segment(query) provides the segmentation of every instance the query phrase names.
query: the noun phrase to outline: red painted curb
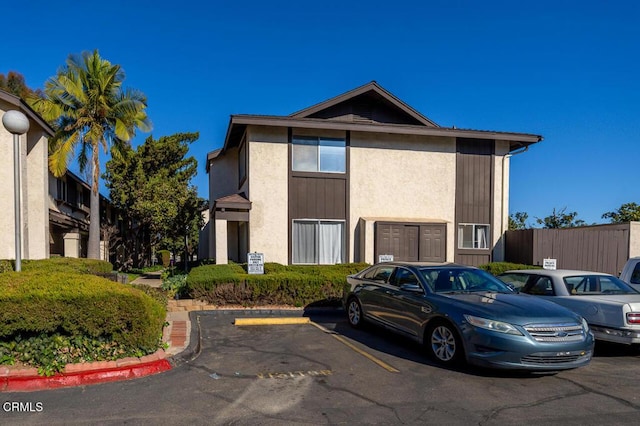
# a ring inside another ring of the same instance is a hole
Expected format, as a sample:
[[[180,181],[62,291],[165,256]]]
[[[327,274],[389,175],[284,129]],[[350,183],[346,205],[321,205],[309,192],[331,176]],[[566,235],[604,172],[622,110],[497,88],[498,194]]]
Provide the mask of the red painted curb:
[[[155,361],[122,367],[98,370],[94,370],[68,374],[59,374],[49,377],[39,376],[17,377],[4,377],[0,379],[0,390],[17,392],[43,390],[53,389],[65,387],[87,385],[132,379],[154,374],[169,370],[172,368],[168,360],[164,359],[160,359]]]

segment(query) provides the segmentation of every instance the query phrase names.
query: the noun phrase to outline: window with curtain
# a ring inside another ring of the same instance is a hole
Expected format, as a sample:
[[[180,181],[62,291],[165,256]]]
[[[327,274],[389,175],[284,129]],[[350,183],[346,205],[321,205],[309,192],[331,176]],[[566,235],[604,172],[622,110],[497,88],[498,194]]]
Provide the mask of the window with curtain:
[[[294,264],[335,264],[344,262],[344,221],[305,220],[293,220],[292,247],[292,260]]]
[[[294,137],[292,141],[292,171],[336,173],[346,173],[346,143],[344,139],[339,139],[312,137]]]
[[[489,225],[483,224],[459,224],[458,229],[458,248],[465,249],[488,249],[489,233]]]

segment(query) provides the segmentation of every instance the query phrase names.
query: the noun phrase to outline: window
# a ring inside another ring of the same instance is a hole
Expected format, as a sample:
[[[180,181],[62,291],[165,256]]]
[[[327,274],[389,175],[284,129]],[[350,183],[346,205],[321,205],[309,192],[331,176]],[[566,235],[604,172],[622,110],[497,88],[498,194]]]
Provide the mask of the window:
[[[393,282],[395,286],[399,287],[405,284],[415,285],[419,285],[418,279],[410,270],[403,268],[398,268],[394,277]]]
[[[59,179],[57,181],[57,198],[58,200],[67,201],[67,182],[63,180]]]
[[[551,296],[555,294],[551,280],[547,277],[539,277],[537,281],[533,285],[528,288],[524,290],[525,293],[534,295]]]
[[[488,249],[489,229],[489,225],[481,224],[459,224],[458,231],[458,248],[463,249]]]
[[[292,171],[336,173],[345,173],[346,169],[346,144],[344,139],[319,138],[315,137],[294,137],[292,143]]]
[[[630,283],[635,284],[640,284],[640,262],[636,264],[636,265],[630,279]]]
[[[364,275],[363,278],[375,281],[382,282],[386,282],[393,272],[394,268],[393,266],[382,266],[375,268],[373,268]]]
[[[242,183],[245,179],[246,175],[246,143],[242,143],[242,144],[239,149],[238,154],[238,171],[239,183],[242,184]]]
[[[292,245],[292,259],[294,264],[335,264],[344,262],[344,248],[345,244],[344,221],[334,221],[305,219],[305,220],[293,220]]]

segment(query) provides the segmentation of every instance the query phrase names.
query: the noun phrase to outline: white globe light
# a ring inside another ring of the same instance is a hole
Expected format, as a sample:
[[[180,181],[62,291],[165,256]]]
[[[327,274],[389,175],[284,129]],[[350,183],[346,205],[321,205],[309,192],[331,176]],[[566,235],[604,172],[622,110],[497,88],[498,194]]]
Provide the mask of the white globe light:
[[[26,133],[29,129],[29,121],[27,117],[21,112],[16,110],[10,110],[4,113],[2,118],[2,122],[5,128],[11,133],[15,135],[20,135]]]

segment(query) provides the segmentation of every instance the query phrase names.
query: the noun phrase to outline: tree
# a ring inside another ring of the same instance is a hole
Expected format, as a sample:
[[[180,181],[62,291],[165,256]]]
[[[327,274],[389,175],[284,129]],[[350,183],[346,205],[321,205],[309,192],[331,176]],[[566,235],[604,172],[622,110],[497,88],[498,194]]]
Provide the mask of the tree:
[[[510,215],[509,218],[509,223],[508,230],[518,230],[527,229],[526,222],[528,218],[528,214],[525,212],[517,212]]]
[[[586,225],[584,221],[580,219],[576,219],[578,212],[572,212],[566,213],[566,206],[558,211],[554,208],[552,214],[542,219],[536,217],[536,223],[543,225],[543,228],[550,229],[563,228],[567,228]]]
[[[621,223],[633,221],[640,221],[640,205],[633,202],[629,202],[621,205],[617,210],[610,212],[604,213],[601,217],[605,219],[609,219],[611,223]]]
[[[35,97],[42,97],[44,95],[40,89],[34,90],[27,86],[23,75],[14,71],[9,71],[7,76],[0,74],[0,89],[6,91],[26,100],[27,99]]]
[[[127,230],[124,234],[130,238],[126,243],[129,258],[134,266],[141,267],[150,259],[151,248],[161,248],[176,252],[181,252],[186,249],[193,254],[202,220],[200,213],[205,200],[198,197],[196,188],[190,185],[190,181],[197,174],[197,160],[193,157],[187,157],[189,145],[199,137],[198,133],[180,133],[154,140],[151,136],[135,150],[130,148],[124,151],[122,155],[113,157],[107,164],[104,177],[110,192],[110,197],[115,206],[121,210]]]
[[[66,171],[68,162],[78,148],[78,163],[82,173],[90,165],[92,189],[91,193],[88,258],[99,258],[100,246],[99,179],[101,174],[99,155],[100,148],[116,156],[126,148],[138,129],[150,132],[151,126],[145,111],[147,104],[146,97],[139,91],[123,88],[124,73],[119,65],[114,65],[99,56],[99,51],[90,52],[83,52],[81,56],[71,55],[57,74],[46,82],[43,98],[30,98],[31,105],[46,120],[50,123],[56,132],[50,143],[49,168],[55,176],[62,176]]]

